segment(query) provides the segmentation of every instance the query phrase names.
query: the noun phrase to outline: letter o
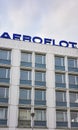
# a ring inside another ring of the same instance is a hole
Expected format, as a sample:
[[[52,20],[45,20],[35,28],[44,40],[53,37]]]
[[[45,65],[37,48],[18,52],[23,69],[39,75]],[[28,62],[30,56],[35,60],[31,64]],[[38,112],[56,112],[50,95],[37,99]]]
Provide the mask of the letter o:
[[[70,46],[68,45],[70,44],[66,41],[63,40],[59,42],[59,46],[66,47]]]
[[[43,42],[42,38],[38,37],[33,37],[32,41],[35,43],[42,43]]]

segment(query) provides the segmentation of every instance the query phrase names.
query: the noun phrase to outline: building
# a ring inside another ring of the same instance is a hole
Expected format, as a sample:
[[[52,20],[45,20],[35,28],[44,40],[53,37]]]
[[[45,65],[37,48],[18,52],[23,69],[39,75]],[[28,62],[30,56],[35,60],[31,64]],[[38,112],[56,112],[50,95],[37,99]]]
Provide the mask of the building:
[[[78,49],[72,48],[58,47],[60,46],[45,45],[36,43],[32,43],[21,41],[12,40],[0,38],[0,130],[33,130],[31,129],[38,130],[61,130],[59,129],[66,130],[78,130]],[[35,112],[34,118],[30,115]]]

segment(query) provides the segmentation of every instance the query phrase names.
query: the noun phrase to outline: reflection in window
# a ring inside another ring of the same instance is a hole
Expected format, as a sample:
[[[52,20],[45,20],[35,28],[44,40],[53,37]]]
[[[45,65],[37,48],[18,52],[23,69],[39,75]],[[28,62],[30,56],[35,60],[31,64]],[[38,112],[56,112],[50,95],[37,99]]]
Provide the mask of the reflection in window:
[[[56,121],[59,122],[67,122],[67,112],[65,111],[56,111]]]
[[[70,103],[78,103],[78,93],[75,93],[71,92],[70,95]]]
[[[35,110],[35,120],[38,121],[46,121],[46,110]]]
[[[71,122],[78,122],[78,111],[71,111],[70,114],[71,118]]]
[[[31,110],[29,109],[19,109],[19,120],[31,120]]]

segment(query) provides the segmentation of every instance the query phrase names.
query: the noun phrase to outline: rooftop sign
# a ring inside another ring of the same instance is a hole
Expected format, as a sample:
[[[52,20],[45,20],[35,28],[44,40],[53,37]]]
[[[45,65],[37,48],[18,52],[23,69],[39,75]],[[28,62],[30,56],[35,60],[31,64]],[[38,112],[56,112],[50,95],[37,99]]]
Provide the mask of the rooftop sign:
[[[12,37],[10,36],[8,32],[4,32],[0,37],[1,38],[11,39],[15,40],[19,40],[31,42],[36,43],[45,44],[49,44],[55,46],[68,47],[74,48],[78,48],[77,45],[77,43],[75,42],[63,40],[59,41],[59,42],[57,45],[55,39],[47,38],[43,38],[36,36],[32,37],[32,36],[17,34],[13,33]]]

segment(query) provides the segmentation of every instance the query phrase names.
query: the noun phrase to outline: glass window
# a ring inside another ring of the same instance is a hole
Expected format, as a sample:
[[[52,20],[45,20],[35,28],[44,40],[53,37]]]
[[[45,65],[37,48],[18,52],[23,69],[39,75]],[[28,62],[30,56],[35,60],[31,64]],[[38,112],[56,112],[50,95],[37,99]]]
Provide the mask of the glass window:
[[[43,90],[35,90],[35,100],[46,100],[46,92]]]
[[[70,114],[71,118],[71,122],[78,122],[78,111],[71,111]]]
[[[29,109],[20,109],[19,112],[19,120],[31,120],[31,110]]]
[[[4,50],[0,49],[0,59],[6,60],[10,60],[11,58],[11,51],[9,50]]]
[[[67,112],[65,111],[56,111],[56,121],[59,122],[67,122]]]
[[[38,81],[43,81],[44,83],[45,79],[45,74],[46,76],[45,72],[35,72],[35,80]]]
[[[45,55],[41,54],[36,54],[35,57],[35,63],[41,64],[45,64]]]
[[[31,80],[31,71],[29,70],[21,70],[21,75],[20,76],[21,80]]]
[[[0,98],[8,98],[8,88],[0,87]]]
[[[56,72],[55,77],[56,83],[65,83],[65,74],[57,73]]]
[[[73,103],[78,103],[78,93],[76,93],[70,92],[70,102]]]
[[[46,110],[35,110],[35,120],[38,121],[45,121],[46,119]]]
[[[68,58],[68,67],[77,68],[77,58]]]
[[[0,68],[0,78],[10,78],[10,69],[6,68]]]
[[[6,119],[7,119],[7,108],[0,108],[0,119],[3,119],[1,120]]]
[[[69,75],[69,84],[71,84],[78,85],[78,76],[76,75]]]
[[[59,56],[55,56],[55,65],[58,66],[64,66],[64,57]]]
[[[32,55],[33,54],[29,53],[22,52],[21,55],[21,61],[24,62],[31,62],[32,60]]]
[[[66,92],[57,91],[56,94],[56,101],[59,102],[66,102]]]
[[[20,99],[27,99],[27,100],[31,99],[31,90],[29,89],[20,89]]]

